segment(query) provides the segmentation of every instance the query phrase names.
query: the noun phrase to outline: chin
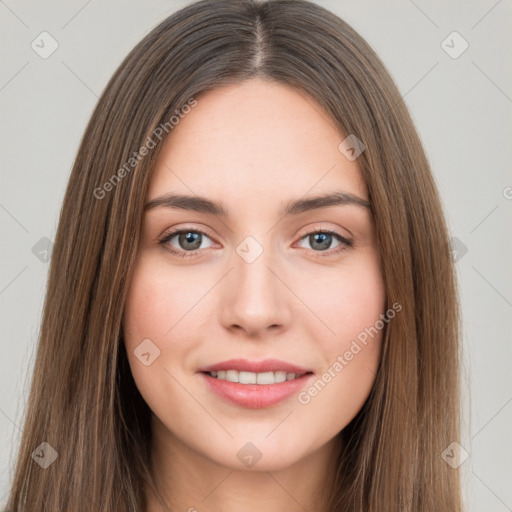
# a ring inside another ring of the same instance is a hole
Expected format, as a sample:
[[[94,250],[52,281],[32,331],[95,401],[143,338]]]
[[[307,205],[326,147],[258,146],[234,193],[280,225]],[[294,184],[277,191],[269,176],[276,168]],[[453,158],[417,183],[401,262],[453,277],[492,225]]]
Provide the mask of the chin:
[[[309,455],[309,451],[305,450],[306,444],[302,435],[296,435],[297,443],[285,443],[286,436],[278,436],[273,440],[261,438],[261,432],[258,437],[251,441],[249,436],[244,436],[244,441],[230,439],[227,443],[219,442],[215,451],[203,452],[203,455],[214,463],[236,471],[274,472],[284,470],[296,464]]]

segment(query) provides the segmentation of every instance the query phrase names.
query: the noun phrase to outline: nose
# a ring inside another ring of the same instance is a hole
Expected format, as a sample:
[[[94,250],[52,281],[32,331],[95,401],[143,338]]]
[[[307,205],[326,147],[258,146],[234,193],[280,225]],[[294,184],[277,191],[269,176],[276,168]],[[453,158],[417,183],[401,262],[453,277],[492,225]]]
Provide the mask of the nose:
[[[224,280],[219,311],[222,325],[227,329],[233,331],[243,331],[247,336],[256,337],[279,333],[286,329],[290,322],[293,293],[286,287],[286,280],[275,264],[273,266],[269,251],[265,251],[254,261],[249,263],[237,254],[234,255],[233,267]]]

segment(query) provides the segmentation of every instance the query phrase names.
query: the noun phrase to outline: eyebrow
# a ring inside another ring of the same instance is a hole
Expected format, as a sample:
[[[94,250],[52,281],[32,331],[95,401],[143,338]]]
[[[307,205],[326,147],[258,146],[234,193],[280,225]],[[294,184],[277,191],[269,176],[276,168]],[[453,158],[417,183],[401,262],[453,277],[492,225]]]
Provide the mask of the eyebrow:
[[[372,210],[369,202],[353,194],[339,191],[331,193],[293,200],[285,204],[279,214],[282,217],[293,215],[297,215],[305,212],[332,206],[345,205],[355,205]],[[144,212],[159,207],[165,207],[210,214],[224,218],[228,218],[228,213],[221,204],[201,196],[192,196],[172,193],[168,193],[151,200],[144,205]]]

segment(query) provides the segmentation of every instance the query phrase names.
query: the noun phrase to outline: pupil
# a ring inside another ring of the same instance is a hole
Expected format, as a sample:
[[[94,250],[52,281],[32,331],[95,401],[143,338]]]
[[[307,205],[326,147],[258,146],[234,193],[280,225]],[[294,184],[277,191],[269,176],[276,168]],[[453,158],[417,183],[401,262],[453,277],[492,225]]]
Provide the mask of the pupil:
[[[317,245],[317,248],[322,249],[328,249],[330,245],[332,235],[331,235],[327,233],[318,233],[310,236],[310,242],[312,247],[315,248],[315,244],[317,244]],[[318,244],[317,243],[318,239],[320,239],[320,244]]]
[[[188,232],[180,234],[179,240],[180,244],[184,249],[186,248],[194,250],[199,248],[201,244],[200,238],[201,234],[197,233]],[[187,246],[187,244],[192,244],[192,246]],[[185,245],[184,248],[183,244]]]

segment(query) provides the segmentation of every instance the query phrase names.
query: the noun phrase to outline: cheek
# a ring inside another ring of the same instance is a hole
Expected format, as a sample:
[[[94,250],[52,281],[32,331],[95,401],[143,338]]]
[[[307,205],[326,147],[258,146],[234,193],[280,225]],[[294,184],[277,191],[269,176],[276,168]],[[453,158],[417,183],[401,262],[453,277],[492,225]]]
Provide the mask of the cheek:
[[[201,280],[196,276],[190,276],[185,272],[176,272],[171,274],[158,260],[150,257],[140,259],[135,269],[126,302],[124,320],[125,340],[135,343],[139,340],[152,337],[160,343],[170,339],[172,331],[190,310],[204,292]]]
[[[163,342],[166,338],[164,334],[171,329],[176,321],[174,317],[179,301],[175,294],[169,291],[169,279],[146,259],[141,259],[136,266],[128,292],[124,310],[123,325],[124,340],[133,376],[139,388],[149,384],[148,380],[155,379],[155,368],[159,367],[168,354]],[[149,353],[149,358],[150,365],[145,366],[137,356],[138,353]],[[146,349],[141,352],[142,343],[146,344]],[[152,340],[149,344],[146,340]]]
[[[373,258],[358,266],[341,269],[314,288],[324,292],[310,295],[312,309],[319,312],[319,316],[328,329],[321,328],[327,335],[320,336],[316,335],[317,347],[321,350],[323,366],[316,379],[299,396],[299,402],[309,411],[315,410],[333,430],[343,428],[358,412],[369,395],[374,382],[380,358],[382,340],[386,324],[381,320],[386,308],[386,295],[381,273],[377,260]]]
[[[322,327],[322,345],[325,351],[332,356],[333,352],[343,350],[350,345],[350,341],[373,326],[385,311],[386,303],[386,295],[383,281],[377,259],[372,256],[324,275],[314,281],[313,293],[304,291],[307,301],[313,311],[317,313],[316,322],[320,319],[324,325]],[[310,287],[313,282],[309,281]]]
[[[201,338],[192,334],[196,328],[200,333],[206,320],[198,313],[203,305],[200,300],[205,294],[208,279],[188,272],[171,272],[161,260],[145,254],[139,260],[135,268],[125,304],[123,322],[123,334],[129,361],[134,379],[139,389],[149,403],[162,394],[155,391],[169,386],[169,376],[163,369],[181,370],[190,366],[190,353],[194,351]],[[150,364],[146,367],[136,355],[149,352]],[[147,347],[142,353],[141,346]]]

